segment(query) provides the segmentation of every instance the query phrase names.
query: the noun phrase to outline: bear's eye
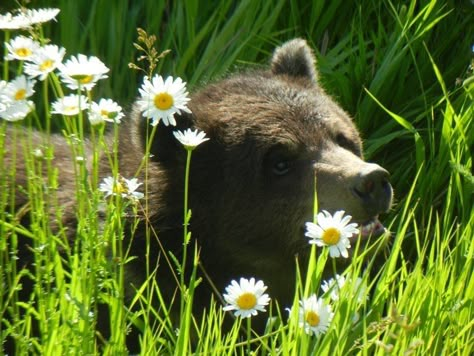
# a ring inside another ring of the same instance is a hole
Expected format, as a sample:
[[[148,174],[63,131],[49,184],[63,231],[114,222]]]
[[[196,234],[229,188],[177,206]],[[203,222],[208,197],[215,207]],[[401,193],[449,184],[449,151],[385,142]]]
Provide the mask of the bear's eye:
[[[289,151],[288,148],[282,145],[278,145],[278,146],[271,148],[267,153],[264,160],[264,168],[267,173],[271,175],[280,177],[285,175],[292,171],[293,166],[294,167],[296,156]]]
[[[286,161],[279,161],[274,164],[272,168],[272,172],[276,175],[281,176],[287,174],[290,170],[291,166],[290,162]]]
[[[340,133],[336,135],[336,141],[340,146],[345,148],[349,148],[350,144],[350,142],[348,138],[343,134]]]
[[[359,146],[353,141],[348,138],[347,138],[344,134],[340,133],[336,135],[336,141],[338,145],[350,151],[359,156],[361,155],[361,151]]]

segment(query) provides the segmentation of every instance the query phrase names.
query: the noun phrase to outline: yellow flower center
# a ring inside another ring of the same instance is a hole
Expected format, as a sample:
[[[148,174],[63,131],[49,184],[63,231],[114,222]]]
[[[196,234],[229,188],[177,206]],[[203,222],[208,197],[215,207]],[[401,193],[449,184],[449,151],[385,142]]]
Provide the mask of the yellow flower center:
[[[19,48],[15,50],[15,53],[20,57],[27,57],[31,55],[32,53],[30,49],[28,48]]]
[[[93,76],[89,75],[86,76],[80,80],[80,83],[83,84],[87,84],[91,82],[92,82],[93,78]]]
[[[248,310],[254,308],[257,303],[257,299],[255,295],[253,293],[247,292],[239,296],[237,300],[237,304],[240,309]]]
[[[71,79],[72,78],[76,80],[81,84],[87,84],[93,81],[94,77],[91,75],[81,74],[77,74],[75,75],[71,75]]]
[[[76,106],[67,106],[66,108],[65,106],[63,111],[65,114],[69,114],[71,115],[75,114],[78,109],[78,107]]]
[[[323,232],[322,239],[327,245],[334,245],[338,243],[340,239],[341,235],[339,230],[333,227],[330,227]]]
[[[26,97],[26,90],[24,89],[20,89],[15,93],[14,98],[14,99],[18,101],[20,100],[24,100]]]
[[[127,188],[119,181],[118,181],[114,183],[113,190],[114,193],[117,194],[127,193]]]
[[[93,81],[93,76],[91,75],[77,75],[72,77],[77,80],[82,84],[87,84]]]
[[[46,71],[52,67],[54,63],[52,60],[48,59],[47,59],[39,65],[39,70],[43,72]]]
[[[320,322],[320,318],[319,316],[316,312],[312,311],[308,311],[305,316],[305,321],[312,327],[318,326]]]
[[[171,108],[173,106],[174,102],[173,97],[169,94],[165,92],[164,92],[157,94],[154,98],[154,106],[160,110],[167,110]]]

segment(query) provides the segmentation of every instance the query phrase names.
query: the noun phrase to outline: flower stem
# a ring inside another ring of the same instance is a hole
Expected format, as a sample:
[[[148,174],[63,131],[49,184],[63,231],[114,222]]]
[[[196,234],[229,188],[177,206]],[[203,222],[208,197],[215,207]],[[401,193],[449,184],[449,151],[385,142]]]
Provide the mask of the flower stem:
[[[190,217],[188,210],[188,205],[189,183],[189,175],[191,159],[192,151],[191,149],[187,149],[187,154],[185,171],[184,192],[183,215],[183,253],[181,277],[181,287],[183,291],[185,286],[184,284],[185,282],[185,270],[187,255],[187,247],[189,240],[188,232],[188,228]]]
[[[157,127],[159,125],[154,125],[150,134],[149,136],[148,133],[148,126],[146,132],[147,137],[145,150],[145,154],[144,158],[141,162],[135,174],[136,177],[138,177],[140,172],[143,168],[145,165],[145,172],[147,172],[148,166],[148,160],[150,156],[151,145],[152,145],[154,137],[156,133]]]
[[[316,219],[317,219],[318,210],[318,206],[317,187],[317,177],[315,173],[314,178],[314,189],[313,187],[314,192],[313,209],[313,222],[316,223],[317,223]]]
[[[183,214],[183,254],[181,266],[180,281],[181,298],[180,299],[180,334],[178,340],[178,350],[180,354],[187,354],[188,341],[189,337],[189,330],[192,313],[192,305],[195,285],[196,271],[198,263],[198,257],[197,246],[195,246],[194,257],[194,263],[189,282],[188,288],[186,288],[186,277],[185,272],[187,261],[187,252],[190,235],[188,232],[188,226],[190,218],[190,214],[188,211],[188,201],[189,175],[192,149],[186,149],[187,153],[185,172]]]
[[[8,81],[9,68],[8,63],[10,61],[5,60],[3,64],[3,80]],[[4,43],[8,43],[10,40],[10,31],[6,30],[5,33]],[[6,46],[4,46],[4,58],[7,56],[8,52],[8,50]]]
[[[334,278],[337,282],[337,275],[336,260],[337,259],[333,258],[331,259],[332,263],[332,265],[334,276]]]
[[[251,337],[251,317],[248,317],[247,320],[247,353],[245,354],[250,355],[251,353],[251,341],[250,343]]]

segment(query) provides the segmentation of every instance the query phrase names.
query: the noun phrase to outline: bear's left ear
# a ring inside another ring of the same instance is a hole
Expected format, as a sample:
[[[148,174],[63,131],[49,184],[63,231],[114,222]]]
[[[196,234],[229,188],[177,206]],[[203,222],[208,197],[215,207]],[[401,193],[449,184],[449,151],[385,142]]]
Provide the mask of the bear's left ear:
[[[296,38],[285,43],[281,46],[275,49],[271,63],[271,70],[273,74],[278,75],[282,75],[282,74],[295,77],[302,77],[310,79],[313,83],[317,81],[317,73],[315,67],[316,60],[313,52],[307,43],[304,39]]]

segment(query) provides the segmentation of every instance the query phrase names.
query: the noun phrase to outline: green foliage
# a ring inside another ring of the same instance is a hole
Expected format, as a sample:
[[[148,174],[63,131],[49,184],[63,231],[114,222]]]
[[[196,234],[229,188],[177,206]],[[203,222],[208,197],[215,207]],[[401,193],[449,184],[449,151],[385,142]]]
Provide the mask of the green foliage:
[[[124,264],[132,258],[121,238],[125,229],[121,217],[128,207],[120,199],[108,201],[104,234],[99,233],[99,222],[95,213],[103,199],[83,184],[78,187],[79,242],[70,248],[63,230],[54,235],[46,222],[44,196],[49,193],[44,186],[33,181],[28,186],[30,196],[36,196],[28,212],[15,212],[7,209],[15,192],[0,191],[0,247],[2,290],[0,294],[1,338],[15,336],[19,352],[48,354],[99,353],[97,338],[97,299],[108,305],[113,333],[101,352],[114,355],[125,353],[123,330],[140,322],[142,316],[154,315],[158,323],[142,325],[142,354],[167,354],[194,351],[198,354],[245,354],[249,342],[257,354],[386,354],[444,354],[468,355],[472,353],[474,309],[474,183],[472,171],[474,100],[474,7],[470,1],[388,1],[361,0],[353,1],[216,1],[36,0],[29,7],[56,7],[61,9],[58,21],[43,25],[44,35],[67,49],[67,56],[79,53],[98,56],[111,70],[109,80],[98,86],[96,95],[116,98],[126,109],[132,103],[144,73],[129,68],[129,63],[142,64],[137,46],[137,27],[155,36],[158,53],[169,49],[171,53],[157,62],[156,72],[182,77],[192,88],[225,75],[230,71],[265,63],[275,46],[295,36],[306,38],[316,49],[321,83],[354,118],[365,139],[366,157],[381,164],[391,172],[397,202],[392,212],[383,218],[392,232],[391,250],[382,268],[372,260],[369,280],[370,297],[361,309],[348,299],[336,303],[334,320],[326,335],[318,339],[307,336],[281,307],[272,306],[272,320],[265,335],[246,338],[239,334],[240,319],[227,334],[221,328],[225,316],[217,302],[213,302],[201,323],[193,318],[190,300],[200,281],[180,279],[181,332],[178,336],[150,266],[147,281],[135,291],[135,298],[124,307]],[[30,236],[35,257],[35,270],[24,270],[16,259],[18,235]],[[48,187],[57,185],[57,174],[48,164],[48,150],[42,160],[31,155],[32,147],[25,146],[23,150],[31,172],[48,171]],[[6,172],[3,167],[6,124],[0,121],[0,186],[15,177],[14,168]],[[28,300],[20,300],[21,284],[36,281],[34,293]],[[347,274],[361,275],[363,251],[352,263]],[[199,254],[190,243],[187,257],[195,264]],[[32,228],[28,230],[19,223],[24,215],[29,215]],[[95,135],[96,149],[102,150],[103,131]],[[13,139],[28,143],[29,129]],[[78,170],[76,180],[84,183],[86,172]],[[113,260],[100,248],[106,245],[112,249]],[[308,281],[299,281],[297,290],[307,289]],[[37,324],[42,336],[34,337],[32,327]],[[9,72],[6,62],[0,61],[1,73]],[[81,135],[79,128],[65,128],[67,132]],[[12,1],[11,8],[0,4],[2,12],[17,7]],[[361,318],[353,324],[352,317],[357,310]],[[300,266],[312,271],[321,269],[317,266]],[[191,334],[197,334],[197,342],[190,344]],[[171,264],[183,262],[172,256]],[[138,307],[139,312],[131,312],[132,306]],[[78,147],[77,157],[84,148]],[[43,113],[42,103],[36,103]]]

